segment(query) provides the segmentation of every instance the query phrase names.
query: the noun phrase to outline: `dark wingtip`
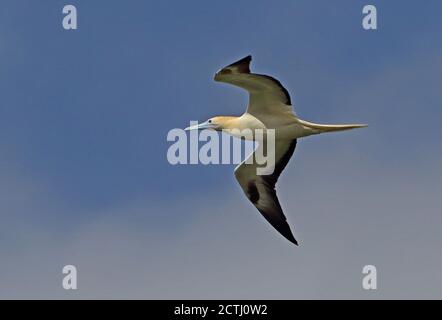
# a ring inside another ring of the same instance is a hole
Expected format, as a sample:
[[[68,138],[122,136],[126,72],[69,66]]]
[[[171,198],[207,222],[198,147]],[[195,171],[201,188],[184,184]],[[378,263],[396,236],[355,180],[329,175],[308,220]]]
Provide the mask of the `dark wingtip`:
[[[245,57],[229,65],[229,66],[233,66],[238,64],[249,63],[252,61],[252,55],[249,55]]]
[[[226,68],[232,67],[236,67],[240,73],[250,73],[250,66],[249,66],[253,56],[249,55],[227,66]]]
[[[287,222],[285,220],[284,223],[280,224],[279,226],[275,226],[276,229],[289,241],[297,246],[299,245],[292,232]]]
[[[288,225],[289,224],[285,224],[283,228],[277,230],[286,238],[286,239],[297,246],[299,246],[298,242],[295,238],[293,234]]]
[[[288,240],[297,246],[299,246],[298,242],[297,241],[294,237],[293,235],[289,238],[287,238]]]

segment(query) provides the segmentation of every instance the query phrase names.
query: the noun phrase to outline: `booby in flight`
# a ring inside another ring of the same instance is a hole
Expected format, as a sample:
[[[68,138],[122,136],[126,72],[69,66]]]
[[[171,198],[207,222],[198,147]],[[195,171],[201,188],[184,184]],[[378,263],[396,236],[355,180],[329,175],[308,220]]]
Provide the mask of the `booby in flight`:
[[[258,175],[256,170],[258,165],[256,161],[244,161],[235,168],[235,176],[247,197],[270,224],[287,239],[296,245],[298,244],[288,224],[276,194],[275,186],[281,173],[286,166],[294,152],[298,138],[321,133],[347,130],[367,126],[360,124],[330,125],[312,123],[301,119],[294,113],[289,93],[278,80],[270,76],[252,73],[250,71],[250,63],[252,58],[250,55],[223,68],[215,74],[214,80],[237,86],[248,91],[249,95],[249,102],[246,112],[240,117],[226,116],[219,116],[211,118],[200,124],[186,128],[186,130],[201,129],[210,129],[230,133],[234,130],[254,129],[273,129],[275,134],[275,143],[274,154],[275,164],[272,170],[267,174]],[[256,149],[248,158],[252,157],[257,153]],[[265,145],[259,144],[258,149]]]

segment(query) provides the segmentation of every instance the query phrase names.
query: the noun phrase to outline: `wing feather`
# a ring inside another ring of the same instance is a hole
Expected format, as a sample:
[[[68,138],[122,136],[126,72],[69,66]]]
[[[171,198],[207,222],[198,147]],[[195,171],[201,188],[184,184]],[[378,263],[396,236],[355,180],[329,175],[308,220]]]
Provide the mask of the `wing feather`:
[[[217,81],[226,83],[237,86],[246,90],[249,92],[249,103],[247,112],[259,118],[263,118],[267,115],[277,116],[278,115],[283,116],[289,114],[294,115],[290,95],[284,86],[276,79],[270,76],[260,74],[250,73],[250,69],[251,55],[244,58],[224,68],[217,72],[214,79]]]
[[[247,197],[270,224],[287,239],[298,246],[298,244],[288,224],[276,194],[275,186],[281,173],[284,169],[293,154],[296,147],[297,139],[290,141],[277,141],[275,149],[275,167],[273,173],[269,175],[257,175],[257,166],[256,162],[250,163],[246,160],[235,169],[235,176]],[[256,151],[249,156],[254,157]]]

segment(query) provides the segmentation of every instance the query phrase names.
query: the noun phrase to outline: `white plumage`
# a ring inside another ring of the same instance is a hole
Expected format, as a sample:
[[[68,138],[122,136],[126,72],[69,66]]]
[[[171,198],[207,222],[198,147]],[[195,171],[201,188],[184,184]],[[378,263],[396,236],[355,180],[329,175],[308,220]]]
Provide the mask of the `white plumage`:
[[[259,164],[255,161],[244,161],[235,170],[235,175],[241,187],[248,198],[271,225],[276,229],[286,238],[294,244],[298,244],[288,224],[276,194],[275,186],[282,171],[283,171],[295,150],[298,138],[325,132],[342,131],[366,126],[361,124],[339,125],[326,125],[313,123],[299,119],[293,111],[290,95],[279,81],[269,76],[251,73],[250,68],[251,56],[248,56],[222,69],[216,73],[214,79],[219,82],[223,82],[243,88],[249,92],[249,102],[246,112],[240,117],[222,116],[212,118],[201,124],[187,129],[204,129],[221,130],[234,135],[238,130],[251,129],[273,129],[275,133],[275,148],[274,152],[275,166],[267,174],[261,175],[256,174]],[[248,157],[254,156],[261,149],[257,150]],[[263,148],[265,143],[261,143],[258,148]]]

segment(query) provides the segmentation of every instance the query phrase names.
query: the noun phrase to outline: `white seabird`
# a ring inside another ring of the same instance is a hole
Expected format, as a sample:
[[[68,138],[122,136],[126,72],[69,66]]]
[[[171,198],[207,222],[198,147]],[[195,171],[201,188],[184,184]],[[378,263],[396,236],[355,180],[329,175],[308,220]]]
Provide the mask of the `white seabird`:
[[[290,96],[288,92],[279,81],[270,76],[251,73],[249,68],[252,59],[250,55],[222,69],[214,75],[215,81],[228,83],[243,88],[249,92],[249,102],[246,112],[240,117],[228,116],[220,116],[211,118],[200,124],[185,129],[187,130],[200,129],[209,129],[226,132],[234,135],[233,130],[256,129],[275,129],[275,164],[274,169],[266,175],[257,175],[258,164],[255,160],[250,163],[243,161],[235,170],[235,176],[247,197],[270,224],[287,239],[298,246],[298,244],[288,224],[276,194],[275,186],[281,173],[284,169],[294,152],[298,138],[321,133],[347,130],[367,126],[362,124],[353,124],[335,125],[317,124],[302,120],[293,112]],[[249,157],[252,157],[258,152],[254,151]],[[264,147],[261,143],[258,148]]]

